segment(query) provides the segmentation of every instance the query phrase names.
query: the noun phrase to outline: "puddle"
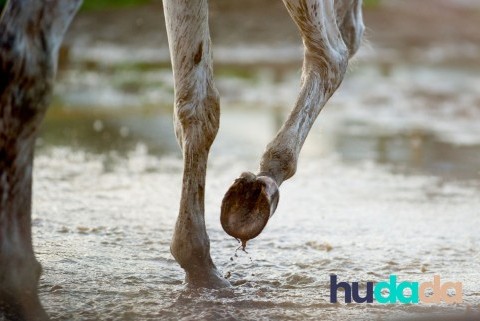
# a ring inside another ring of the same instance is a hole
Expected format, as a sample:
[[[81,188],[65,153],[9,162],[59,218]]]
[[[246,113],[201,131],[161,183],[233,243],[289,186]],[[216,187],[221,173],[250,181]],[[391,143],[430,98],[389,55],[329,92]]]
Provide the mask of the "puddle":
[[[183,273],[169,252],[169,245],[178,209],[182,164],[172,125],[171,105],[172,91],[165,70],[135,71],[114,83],[115,72],[98,75],[92,86],[80,73],[72,78],[72,72],[64,73],[63,93],[49,112],[37,145],[34,185],[34,247],[45,270],[39,287],[42,301],[54,320],[109,320],[190,319],[213,320],[303,319],[308,320],[368,319],[429,313],[464,312],[480,303],[478,261],[480,204],[479,173],[480,146],[476,116],[479,112],[480,95],[474,75],[469,70],[419,69],[413,66],[394,67],[388,70],[368,65],[353,69],[340,90],[322,113],[304,146],[296,176],[282,185],[279,207],[260,236],[248,243],[248,254],[241,252],[232,257],[239,244],[222,231],[219,220],[222,197],[234,179],[243,171],[255,171],[264,148],[281,124],[298,91],[298,70],[290,68],[279,70],[265,68],[255,72],[219,70],[218,86],[222,95],[221,127],[211,152],[206,190],[206,221],[210,236],[213,260],[234,286],[233,292],[211,291],[188,293],[183,290]],[[382,280],[395,273],[401,280],[430,281],[435,274],[464,284],[464,304],[431,306],[334,305],[329,303],[329,276],[332,272],[344,280],[365,282]],[[112,85],[104,97],[92,94],[104,84]],[[125,94],[138,103],[117,105]],[[434,81],[445,73],[449,76],[441,84]],[[81,105],[76,103],[83,90]]]

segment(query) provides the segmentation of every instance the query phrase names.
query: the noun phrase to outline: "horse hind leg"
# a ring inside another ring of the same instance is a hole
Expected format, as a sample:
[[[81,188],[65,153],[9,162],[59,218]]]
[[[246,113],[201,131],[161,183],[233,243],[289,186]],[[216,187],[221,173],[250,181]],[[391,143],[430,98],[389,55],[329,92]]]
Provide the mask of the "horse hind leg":
[[[39,127],[49,103],[56,66],[57,53],[63,35],[81,3],[81,0],[9,0],[0,21],[0,320],[2,315],[8,320],[49,320],[38,298],[37,287],[42,268],[35,257],[32,244],[31,225],[32,174],[34,146]]]

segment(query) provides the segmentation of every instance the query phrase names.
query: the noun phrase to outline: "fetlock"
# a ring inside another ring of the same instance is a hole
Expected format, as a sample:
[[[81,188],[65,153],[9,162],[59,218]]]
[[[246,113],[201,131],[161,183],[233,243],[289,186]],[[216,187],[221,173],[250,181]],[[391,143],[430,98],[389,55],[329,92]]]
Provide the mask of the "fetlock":
[[[37,286],[41,271],[41,265],[34,257],[14,256],[0,258],[0,315],[3,315],[8,320],[24,320],[28,321],[37,320],[49,320],[43,309],[38,298]]]
[[[185,271],[189,271],[202,269],[206,267],[210,268],[213,263],[210,257],[209,250],[210,252],[210,244],[208,236],[200,237],[202,236],[188,237],[192,235],[186,237],[178,235],[175,233],[171,243],[170,250],[175,259]]]

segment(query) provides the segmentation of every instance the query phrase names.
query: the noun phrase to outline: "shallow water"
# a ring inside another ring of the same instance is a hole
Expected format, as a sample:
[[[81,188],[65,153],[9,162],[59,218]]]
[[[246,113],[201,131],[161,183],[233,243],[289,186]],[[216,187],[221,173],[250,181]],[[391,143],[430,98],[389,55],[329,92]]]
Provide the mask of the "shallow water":
[[[479,110],[480,95],[469,70],[448,70],[448,86],[462,88],[435,102],[435,93],[444,91],[434,80],[446,71],[437,69],[415,70],[415,78],[409,77],[412,68],[402,67],[387,71],[367,66],[353,71],[313,129],[304,147],[296,176],[281,186],[279,207],[262,234],[247,244],[247,254],[236,250],[239,244],[222,231],[219,220],[221,199],[233,180],[244,170],[255,171],[262,151],[285,117],[286,109],[278,106],[291,106],[298,88],[298,72],[294,70],[276,78],[261,70],[251,78],[220,76],[219,86],[224,100],[221,128],[211,153],[206,191],[206,219],[213,260],[234,286],[232,291],[202,291],[193,293],[183,290],[183,273],[169,252],[169,244],[178,209],[182,165],[171,122],[168,77],[163,84],[164,98],[165,107],[153,109],[139,106],[92,109],[74,106],[75,96],[65,85],[62,106],[51,109],[39,141],[35,166],[33,223],[35,249],[44,269],[40,285],[41,299],[54,320],[219,320],[259,320],[263,319],[298,320],[378,319],[434,313],[478,311],[480,302],[479,235],[480,218],[479,167],[480,152],[479,129],[472,118]],[[380,281],[395,273],[400,280],[431,281],[436,273],[446,280],[463,282],[464,303],[459,305],[427,305],[329,304],[329,274],[337,274],[341,281]],[[134,92],[132,97],[146,97],[145,92]],[[159,80],[163,70],[150,74]],[[384,82],[378,82],[379,73],[383,73]],[[467,112],[452,116],[452,110]]]

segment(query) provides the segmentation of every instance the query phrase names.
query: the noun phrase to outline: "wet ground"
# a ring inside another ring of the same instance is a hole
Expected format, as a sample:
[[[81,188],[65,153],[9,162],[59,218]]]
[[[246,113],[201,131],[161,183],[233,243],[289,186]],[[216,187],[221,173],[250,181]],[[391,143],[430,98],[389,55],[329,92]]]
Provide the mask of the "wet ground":
[[[344,83],[321,114],[304,147],[296,176],[282,185],[279,208],[261,235],[247,245],[248,254],[237,250],[238,243],[223,232],[219,221],[220,201],[233,180],[244,170],[256,171],[261,153],[293,105],[299,86],[301,52],[297,43],[276,42],[249,47],[226,38],[229,33],[220,29],[216,76],[222,100],[221,128],[211,152],[206,192],[206,216],[214,262],[234,286],[232,291],[184,292],[183,273],[169,252],[169,244],[178,208],[182,165],[171,122],[173,87],[165,47],[144,46],[132,57],[132,47],[121,45],[107,34],[101,41],[79,31],[92,16],[81,17],[73,32],[69,64],[60,71],[56,95],[39,140],[35,168],[33,221],[35,250],[45,270],[39,286],[42,301],[54,320],[267,320],[378,320],[450,313],[474,314],[480,311],[479,227],[480,223],[480,80],[474,31],[458,31],[462,46],[452,45],[453,41],[405,49],[388,44],[380,12],[370,11],[365,15],[372,18],[371,29],[383,31],[366,46],[352,65]],[[329,274],[350,282],[380,281],[395,273],[400,280],[431,281],[436,274],[444,280],[463,282],[463,303],[430,305],[330,304]],[[468,18],[477,14],[473,6],[456,8]],[[383,18],[396,10],[386,5]],[[95,44],[82,51],[82,42]],[[276,59],[267,59],[274,49]],[[155,23],[147,19],[140,24]]]

